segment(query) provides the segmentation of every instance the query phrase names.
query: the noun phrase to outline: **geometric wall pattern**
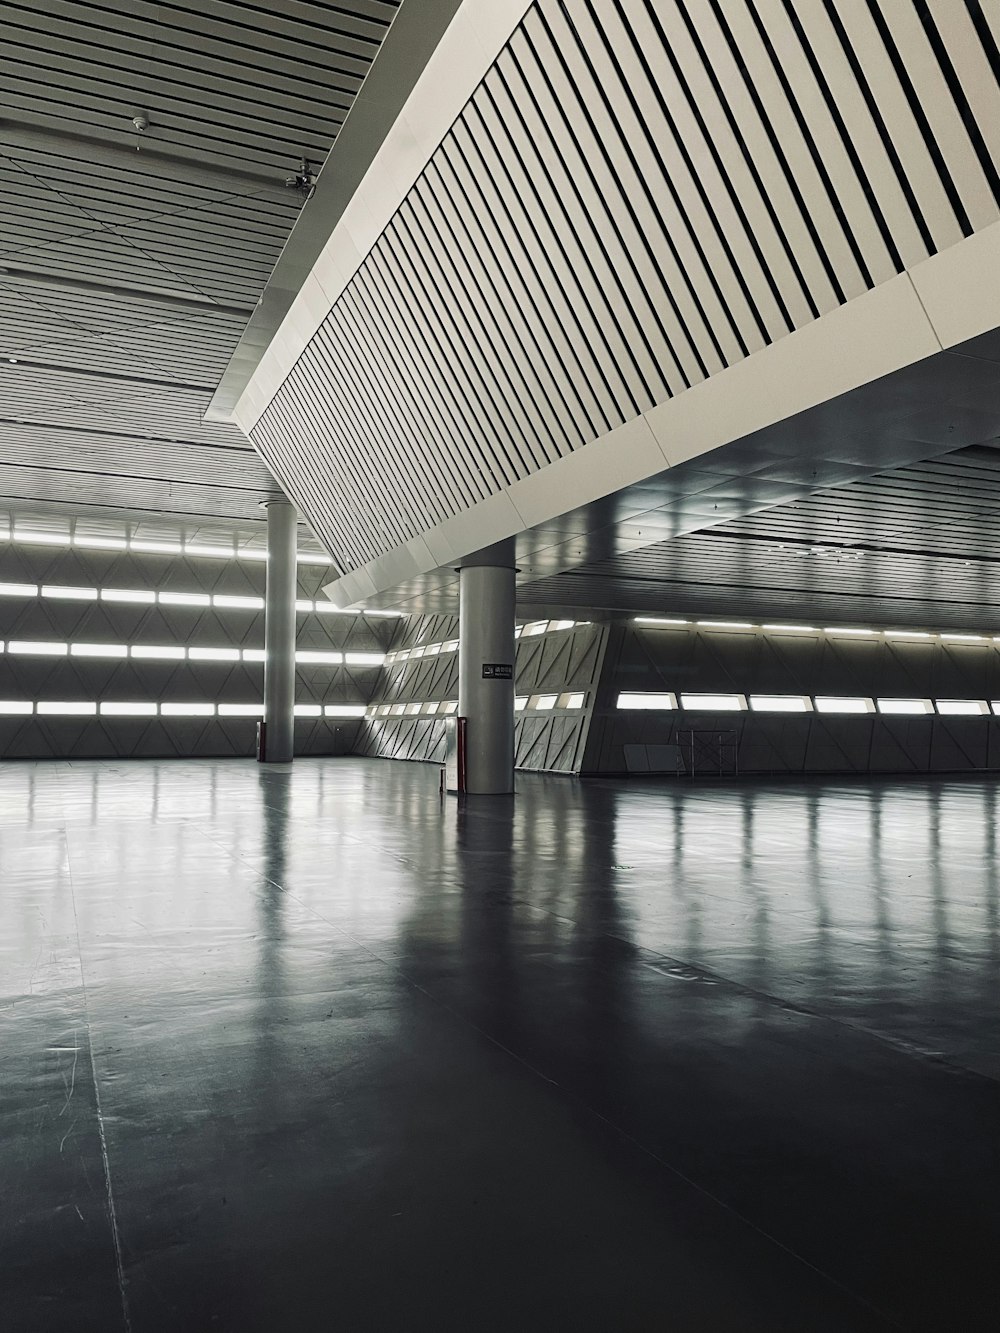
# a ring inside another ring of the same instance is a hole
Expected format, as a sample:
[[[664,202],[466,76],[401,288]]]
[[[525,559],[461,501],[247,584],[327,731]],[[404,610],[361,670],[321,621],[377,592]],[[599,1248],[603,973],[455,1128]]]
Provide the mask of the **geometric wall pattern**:
[[[572,773],[579,770],[603,658],[607,629],[601,625],[581,624],[573,627],[519,638],[516,649],[515,694],[530,700],[539,696],[583,695],[581,708],[554,707],[532,712],[530,706],[515,714],[515,765],[518,769]],[[443,717],[405,714],[365,718],[361,724],[357,752],[376,757],[444,762],[445,724]],[[458,654],[453,651],[432,656],[387,663],[374,704],[391,706],[455,700],[458,692]],[[459,630],[456,618],[446,616],[412,617],[393,645],[394,651],[454,640]]]
[[[1000,19],[995,6],[896,0],[891,5],[687,2],[594,4],[584,0],[538,0],[487,73],[253,429],[252,439],[344,571],[352,570],[474,505],[993,223],[1000,217]]]
[[[883,714],[837,715],[815,712],[788,715],[749,712],[620,711],[614,706],[619,692],[695,692],[923,699],[1000,699],[1000,650],[994,644],[857,638],[848,635],[653,628],[626,622],[612,627],[603,679],[582,769],[588,773],[625,773],[628,769],[625,746],[679,744],[687,752],[690,732],[736,731],[741,772],[785,774],[803,773],[950,772],[1000,768],[1000,719],[989,716],[892,716]]]
[[[65,656],[52,657],[0,653],[0,699],[44,701],[129,701],[167,703],[257,704],[263,699],[263,665],[249,662]],[[59,643],[264,649],[264,615],[262,609],[63,599],[46,596],[0,596],[0,640],[55,641]],[[0,716],[0,757],[11,758],[227,756],[253,754],[257,718]],[[0,548],[0,582],[263,598],[267,565],[257,561],[4,543]],[[326,652],[384,654],[397,623],[394,619],[312,612],[297,616],[297,649]],[[366,704],[379,676],[378,666],[298,663],[296,673],[296,701],[313,704]],[[358,723],[350,718],[297,718],[296,749],[299,754],[349,753],[354,742]],[[320,588],[328,567],[304,563],[298,565],[299,597],[324,600]]]

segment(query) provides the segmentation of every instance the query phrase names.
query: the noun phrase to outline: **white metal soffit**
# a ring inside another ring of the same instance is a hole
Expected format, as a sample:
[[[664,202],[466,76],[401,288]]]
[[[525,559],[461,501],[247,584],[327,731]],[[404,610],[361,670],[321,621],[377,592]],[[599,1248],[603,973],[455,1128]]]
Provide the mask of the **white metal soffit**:
[[[586,0],[538,0],[528,12],[252,428],[251,437],[345,572],[358,570],[756,353],[996,222],[1000,214],[1000,10],[955,0],[901,0],[888,6],[800,4],[779,0],[629,0],[611,7]]]
[[[318,171],[387,32],[400,0],[355,0],[335,5],[289,2],[278,7],[211,0],[176,0],[172,3],[27,0],[4,5],[5,60],[0,112],[0,499],[73,507],[259,521],[258,501],[278,489],[267,470],[234,426],[202,423],[206,407],[304,201],[305,191],[285,187],[304,157]]]

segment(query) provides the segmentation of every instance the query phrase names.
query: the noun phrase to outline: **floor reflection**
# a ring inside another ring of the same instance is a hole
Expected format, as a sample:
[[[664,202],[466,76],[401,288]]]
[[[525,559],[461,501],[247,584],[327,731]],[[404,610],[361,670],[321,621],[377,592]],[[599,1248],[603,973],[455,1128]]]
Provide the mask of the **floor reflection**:
[[[521,777],[517,799],[440,799],[434,770],[416,764],[302,760],[289,772],[241,762],[0,766],[0,963],[9,1014],[55,1012],[52,1037],[31,1036],[26,1053],[61,1043],[68,1013],[86,1004],[109,1126],[109,1156],[134,1170],[142,1188],[123,1213],[133,1248],[166,1263],[204,1208],[235,1246],[221,1199],[238,1196],[247,1217],[292,1197],[309,1200],[325,1236],[330,1198],[349,1197],[375,1228],[398,1215],[395,1182],[422,1159],[409,1193],[435,1190],[453,1143],[488,1192],[537,1130],[539,1162],[579,1135],[607,1163],[627,1143],[650,1171],[666,1170],[864,1298],[915,1327],[980,1327],[977,1301],[995,1286],[980,1257],[1000,1240],[995,1204],[1000,1168],[984,1148],[1000,1107],[998,785],[994,780],[770,783],[695,786]],[[176,1213],[143,1212],[140,1199],[177,1181]],[[931,1245],[938,1270],[900,1279],[898,1264]],[[458,1218],[459,1185],[439,1205]],[[467,1138],[481,1118],[488,1138]]]

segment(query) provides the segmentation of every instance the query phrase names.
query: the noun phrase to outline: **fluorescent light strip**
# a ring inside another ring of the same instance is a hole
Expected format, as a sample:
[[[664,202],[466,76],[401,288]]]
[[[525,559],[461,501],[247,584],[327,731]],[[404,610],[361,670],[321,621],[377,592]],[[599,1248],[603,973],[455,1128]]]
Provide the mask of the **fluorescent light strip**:
[[[344,654],[340,652],[307,650],[295,652],[295,662],[302,664],[319,664],[338,665],[344,663]]]
[[[126,702],[102,702],[99,707],[100,716],[137,717],[157,716],[158,708],[157,703],[141,702]]]
[[[128,654],[128,646],[123,644],[74,643],[70,645],[70,655],[76,657],[111,658],[126,658]]]
[[[704,628],[727,630],[751,630],[757,628],[753,623],[744,622],[703,620],[696,621],[697,627]]]
[[[16,716],[31,715],[34,709],[34,705],[32,701],[20,700],[0,700],[0,716]]]
[[[219,662],[234,662],[240,660],[241,651],[237,648],[189,647],[188,652],[188,661]]]
[[[816,627],[803,625],[771,624],[765,624],[761,626],[765,631],[774,632],[814,633],[819,632]]]
[[[817,712],[827,714],[870,714],[875,712],[874,702],[871,698],[853,697],[815,696],[813,700],[814,706]]]
[[[126,550],[128,545],[126,539],[122,538],[93,536],[74,536],[72,545],[76,547],[103,550]]]
[[[152,660],[182,660],[186,658],[187,651],[183,646],[173,645],[164,645],[160,646],[143,644],[130,646],[130,655],[133,659]]]
[[[7,646],[7,651],[13,654],[55,656],[64,656],[68,654],[68,644],[50,641],[32,641],[10,640]]]
[[[218,708],[218,717],[255,717],[262,718],[264,714],[264,703],[219,703]]]
[[[249,596],[222,594],[215,594],[212,598],[212,605],[217,608],[251,610],[262,610],[265,605],[264,598],[257,596]]]
[[[207,594],[171,592],[162,591],[157,593],[157,598],[160,604],[167,605],[193,607],[208,607],[211,603],[211,596]]]
[[[943,716],[981,716],[990,714],[989,704],[984,700],[970,700],[949,699],[935,701],[937,712]]]
[[[924,715],[933,713],[934,709],[933,702],[929,699],[895,698],[877,698],[876,703],[880,714],[889,715]]]
[[[45,598],[96,601],[98,597],[98,588],[92,588],[63,585],[41,585],[41,596]]]
[[[93,716],[97,714],[97,702],[85,701],[56,701],[46,700],[37,702],[36,713],[40,716]]]
[[[0,596],[6,596],[32,598],[38,596],[39,592],[38,586],[33,584],[13,583],[0,583]]]

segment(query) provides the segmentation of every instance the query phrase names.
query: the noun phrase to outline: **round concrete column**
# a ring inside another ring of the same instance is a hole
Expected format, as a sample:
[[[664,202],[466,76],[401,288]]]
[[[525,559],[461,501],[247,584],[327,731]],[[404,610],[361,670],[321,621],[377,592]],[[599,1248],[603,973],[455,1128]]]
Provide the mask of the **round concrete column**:
[[[296,635],[295,607],[297,583],[297,515],[294,506],[286,500],[267,502],[267,555],[265,617],[264,715],[265,725],[264,758],[266,762],[289,762],[293,759],[294,739],[295,649]]]
[[[512,543],[481,553],[482,563],[464,562],[460,572],[459,689],[458,714],[467,718],[466,790],[472,794],[511,794],[514,789],[514,750],[515,574]]]

